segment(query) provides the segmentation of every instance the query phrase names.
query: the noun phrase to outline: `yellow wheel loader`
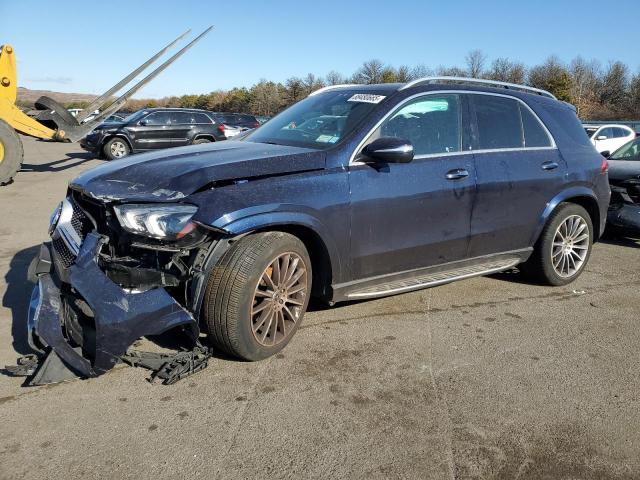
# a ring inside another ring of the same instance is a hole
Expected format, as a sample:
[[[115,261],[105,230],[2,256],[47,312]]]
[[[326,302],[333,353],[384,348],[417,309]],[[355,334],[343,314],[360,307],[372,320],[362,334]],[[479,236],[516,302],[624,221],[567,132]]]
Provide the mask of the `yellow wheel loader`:
[[[15,51],[11,45],[0,45],[0,186],[11,183],[13,178],[20,168],[23,158],[23,145],[17,132],[38,138],[59,141],[78,141],[97,126],[107,117],[122,108],[130,97],[165,69],[213,28],[209,27],[184,47],[123,94],[114,99],[113,95],[122,89],[190,31],[185,32],[103,94],[90,103],[86,108],[74,116],[62,105],[47,96],[40,97],[35,103],[35,111],[25,113],[16,106],[17,88]],[[86,120],[95,110],[100,110],[99,114],[90,120]]]

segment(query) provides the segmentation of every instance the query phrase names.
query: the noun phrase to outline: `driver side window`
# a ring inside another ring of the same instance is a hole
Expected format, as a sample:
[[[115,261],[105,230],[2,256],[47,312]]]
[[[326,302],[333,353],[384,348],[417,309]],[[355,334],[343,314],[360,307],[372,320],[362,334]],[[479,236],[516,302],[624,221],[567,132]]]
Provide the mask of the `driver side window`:
[[[416,156],[456,152],[462,151],[461,128],[461,114],[460,99],[458,95],[452,94],[450,95],[426,95],[416,99],[402,106],[389,117],[377,130],[375,137],[394,137],[411,141]]]

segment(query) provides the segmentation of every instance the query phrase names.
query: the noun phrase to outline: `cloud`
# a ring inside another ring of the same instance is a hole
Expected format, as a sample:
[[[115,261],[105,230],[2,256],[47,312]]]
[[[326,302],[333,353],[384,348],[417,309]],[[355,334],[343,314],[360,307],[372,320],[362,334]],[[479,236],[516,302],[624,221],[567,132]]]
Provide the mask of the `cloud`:
[[[74,81],[71,77],[57,77],[47,76],[45,77],[33,77],[25,78],[26,81],[37,83],[52,83],[65,85],[70,84]]]

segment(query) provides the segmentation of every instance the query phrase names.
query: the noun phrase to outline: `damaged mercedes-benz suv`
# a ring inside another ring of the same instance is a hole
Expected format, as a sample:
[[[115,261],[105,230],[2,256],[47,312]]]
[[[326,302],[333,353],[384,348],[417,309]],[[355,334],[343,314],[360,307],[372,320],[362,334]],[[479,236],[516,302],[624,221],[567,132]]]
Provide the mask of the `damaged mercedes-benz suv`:
[[[44,244],[32,270],[39,279],[31,300],[29,327],[31,345],[82,377],[96,376],[115,366],[136,339],[176,329],[197,344],[202,332],[213,347],[245,360],[260,360],[280,351],[297,331],[312,295],[329,303],[389,295],[520,266],[528,274],[551,285],[563,285],[575,279],[585,267],[593,244],[603,230],[609,198],[606,161],[593,149],[572,108],[543,91],[515,85],[467,79],[429,78],[405,84],[330,86],[311,95],[239,141],[192,146],[141,155],[90,170],[71,182],[66,197],[51,217],[51,242]]]

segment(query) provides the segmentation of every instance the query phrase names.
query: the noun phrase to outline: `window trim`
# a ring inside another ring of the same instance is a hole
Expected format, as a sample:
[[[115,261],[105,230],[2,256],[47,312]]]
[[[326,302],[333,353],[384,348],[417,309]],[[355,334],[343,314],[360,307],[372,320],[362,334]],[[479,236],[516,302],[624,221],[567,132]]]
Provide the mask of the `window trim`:
[[[471,145],[468,150],[463,150],[456,152],[446,152],[434,154],[425,154],[413,156],[415,160],[430,158],[435,158],[473,154],[497,153],[501,152],[530,151],[557,150],[557,144],[553,136],[547,127],[537,114],[528,104],[519,98],[510,95],[488,92],[481,92],[465,90],[457,90],[438,90],[418,93],[405,98],[384,115],[364,137],[351,154],[348,165],[365,165],[365,163],[354,160],[360,151],[361,152],[367,142],[375,132],[389,116],[407,103],[421,96],[433,95],[452,94],[484,95],[502,97],[515,100],[526,107],[540,124],[550,140],[551,145],[544,147],[523,147],[473,150]]]

